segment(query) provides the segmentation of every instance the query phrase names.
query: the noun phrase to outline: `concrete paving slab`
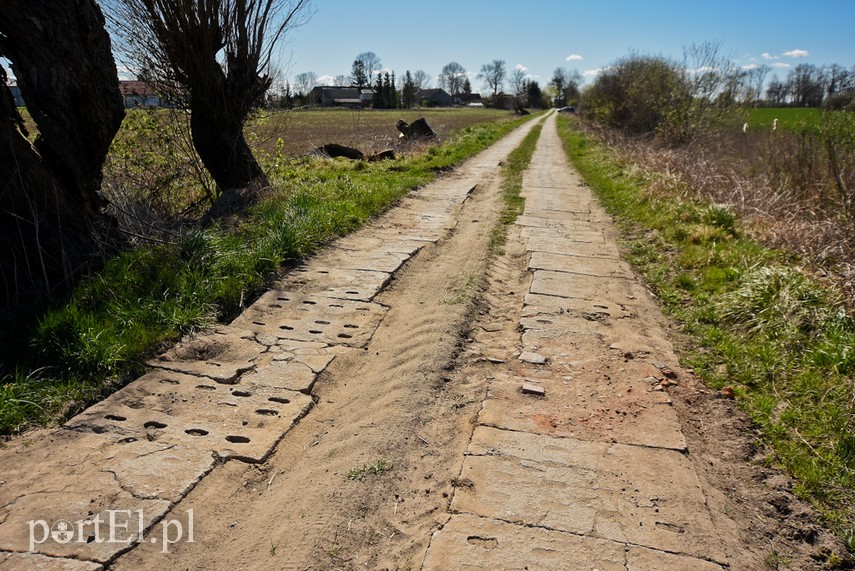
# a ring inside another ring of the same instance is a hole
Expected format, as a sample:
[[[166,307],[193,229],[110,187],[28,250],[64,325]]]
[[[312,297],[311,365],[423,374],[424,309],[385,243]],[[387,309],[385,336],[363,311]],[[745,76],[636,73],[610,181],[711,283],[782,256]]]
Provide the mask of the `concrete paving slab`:
[[[404,239],[388,236],[388,232],[378,236],[376,230],[370,234],[362,231],[341,238],[335,242],[335,247],[342,250],[362,253],[369,252],[373,255],[397,254],[409,257],[415,254],[424,246],[425,242],[421,241]],[[382,268],[369,268],[380,270]]]
[[[252,332],[228,327],[218,327],[212,331],[198,334],[183,340],[172,349],[150,361],[152,366],[179,372],[209,377],[219,382],[232,383],[244,372],[253,368],[255,360],[268,348],[257,342]]]
[[[276,361],[245,374],[241,378],[241,383],[247,383],[258,386],[285,389],[310,394],[318,374],[308,365],[295,360],[287,361]]]
[[[464,514],[452,515],[448,523],[434,535],[423,566],[424,570],[439,571],[461,570],[506,571],[545,570],[588,571],[595,569],[602,571],[626,571],[624,545],[613,542],[543,529],[522,527],[493,519]]]
[[[545,270],[578,274],[601,277],[624,279],[634,279],[634,275],[628,265],[619,260],[560,254],[532,251],[527,268],[531,270]]]
[[[480,424],[515,431],[522,431],[561,437],[572,437],[580,440],[614,442],[677,450],[686,450],[686,442],[667,393],[653,391],[654,385],[647,376],[628,371],[596,368],[599,362],[578,364],[566,373],[535,379],[546,391],[546,399],[534,399],[521,394],[518,388],[527,376],[497,373],[489,388],[489,398],[484,401],[479,417]],[[655,370],[648,363],[647,370]]]
[[[120,441],[154,441],[191,447],[212,452],[223,458],[234,458],[256,462],[263,460],[279,440],[314,404],[309,396],[280,388],[243,382],[237,385],[225,385],[202,378],[165,371],[153,371],[72,419],[66,426],[71,430],[113,434]]]
[[[559,236],[551,230],[547,230],[534,228],[523,232],[527,240],[527,250],[568,255],[586,256],[600,258],[612,258],[616,259],[620,257],[619,251],[616,245],[610,242],[603,244],[571,239],[566,235]]]
[[[56,557],[71,557],[105,562],[129,547],[128,541],[108,541],[111,512],[114,522],[119,522],[114,538],[123,540],[131,538],[163,516],[174,502],[191,488],[213,467],[215,460],[210,451],[143,439],[122,442],[116,435],[67,429],[53,431],[36,445],[29,446],[21,444],[0,451],[0,462],[4,466],[3,483],[0,487],[0,501],[4,515],[0,528],[0,549],[21,552],[30,551],[30,522],[43,521],[48,528],[58,532],[63,521],[72,532],[71,539],[46,537],[42,525],[34,523],[34,542],[45,541],[33,545],[40,553]],[[97,537],[94,523],[83,525],[77,522],[93,522],[100,521]],[[128,523],[127,529],[120,529],[122,521]],[[47,565],[44,560],[32,560]]]
[[[95,571],[103,568],[97,563],[72,559],[47,557],[42,555],[27,553],[22,554],[18,553],[0,553],[0,567],[5,571]]]
[[[339,246],[330,248],[313,260],[309,267],[317,274],[324,269],[333,268],[345,270],[361,270],[394,273],[410,258],[412,254],[399,252],[378,250],[354,250],[351,243],[349,249]]]
[[[367,270],[348,270],[329,267],[321,269],[314,263],[311,267],[297,268],[282,282],[280,289],[287,291],[300,291],[328,297],[368,302],[383,289],[391,278],[391,273]]]
[[[545,270],[534,270],[529,293],[568,298],[573,298],[611,302],[629,306],[637,305],[637,300],[648,295],[643,286],[636,281]]]
[[[291,340],[362,347],[367,344],[386,312],[385,308],[378,304],[282,290],[272,290],[264,295],[232,323],[237,326]]]
[[[724,571],[725,568],[718,564],[706,560],[679,555],[656,550],[633,546],[628,549],[626,571]]]
[[[474,485],[457,487],[452,504],[453,510],[510,522],[625,542],[722,562],[726,560],[712,521],[708,513],[699,481],[689,461],[680,452],[615,444],[602,454],[594,470],[574,465],[554,462],[560,456],[554,451],[548,455],[549,461],[511,456],[467,456],[460,477],[472,481]],[[567,443],[560,439],[538,436],[554,449],[566,445],[568,454],[593,455],[601,449],[596,444],[584,451],[585,444],[578,442]],[[531,456],[539,456],[536,448],[526,447],[524,442],[519,445]]]

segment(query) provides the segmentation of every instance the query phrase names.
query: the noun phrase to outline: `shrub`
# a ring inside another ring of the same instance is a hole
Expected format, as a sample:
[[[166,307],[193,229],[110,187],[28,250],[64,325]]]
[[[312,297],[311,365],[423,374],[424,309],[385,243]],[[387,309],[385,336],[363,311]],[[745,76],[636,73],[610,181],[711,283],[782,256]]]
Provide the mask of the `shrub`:
[[[634,54],[619,60],[600,74],[595,82],[584,94],[582,108],[587,115],[609,127],[621,129],[630,134],[659,136],[668,144],[676,146],[690,143],[700,134],[727,117],[735,102],[734,92],[738,86],[738,72],[730,61],[718,55],[718,45],[706,43],[688,48],[686,58],[693,60],[691,65],[678,63],[665,57]]]

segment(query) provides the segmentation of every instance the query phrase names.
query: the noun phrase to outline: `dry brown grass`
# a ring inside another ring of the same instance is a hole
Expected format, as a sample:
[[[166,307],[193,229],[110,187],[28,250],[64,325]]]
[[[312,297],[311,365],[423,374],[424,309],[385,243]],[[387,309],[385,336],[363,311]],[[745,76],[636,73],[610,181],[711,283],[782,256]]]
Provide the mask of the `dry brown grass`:
[[[817,274],[831,279],[846,292],[853,306],[855,301],[855,220],[847,215],[830,170],[822,141],[794,132],[718,133],[684,148],[666,148],[649,139],[631,138],[617,132],[598,129],[588,124],[587,129],[597,131],[597,135],[616,148],[650,179],[650,192],[706,200],[725,205],[741,216],[745,233],[767,245],[795,252],[812,266]]]

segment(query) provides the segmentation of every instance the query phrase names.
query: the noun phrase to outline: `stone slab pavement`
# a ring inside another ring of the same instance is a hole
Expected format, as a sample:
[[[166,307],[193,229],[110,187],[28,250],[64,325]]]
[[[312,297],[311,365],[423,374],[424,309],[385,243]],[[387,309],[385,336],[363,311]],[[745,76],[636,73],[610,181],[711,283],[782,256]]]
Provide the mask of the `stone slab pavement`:
[[[457,214],[476,186],[497,177],[501,162],[533,126],[533,120],[438,180],[410,193],[399,205],[363,229],[342,238],[286,276],[276,288],[263,295],[231,323],[184,340],[150,362],[149,372],[54,430],[43,430],[0,445],[0,569],[90,570],[103,568],[143,541],[164,541],[165,516],[205,476],[225,461],[263,462],[282,438],[313,407],[312,388],[319,374],[340,354],[364,349],[389,309],[373,300],[401,267],[425,245],[446,237],[457,223]],[[182,524],[188,534],[189,519]]]
[[[519,310],[522,354],[502,356],[503,347],[486,348],[485,353],[518,359],[513,366],[497,366],[463,463],[451,504],[449,522],[433,535],[422,567],[427,570],[576,570],[721,570],[729,564],[709,512],[698,475],[689,460],[686,441],[663,384],[680,370],[672,348],[661,327],[662,316],[650,296],[620,257],[611,220],[566,161],[553,114],[546,122],[524,182],[525,210],[512,234],[525,242],[531,285]],[[543,397],[522,392],[523,383],[534,384],[544,390]]]

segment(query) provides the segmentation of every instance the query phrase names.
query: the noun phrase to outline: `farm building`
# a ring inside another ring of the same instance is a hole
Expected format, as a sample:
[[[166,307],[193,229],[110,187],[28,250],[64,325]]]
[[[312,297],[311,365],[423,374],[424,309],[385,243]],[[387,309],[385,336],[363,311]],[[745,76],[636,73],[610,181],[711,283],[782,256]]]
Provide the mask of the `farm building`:
[[[11,93],[14,100],[16,106],[24,106],[25,104],[23,98],[22,98],[20,89],[17,84],[16,80],[12,79],[7,79],[7,87]]]
[[[163,102],[153,86],[141,81],[135,81],[121,80],[119,83],[119,89],[124,101],[125,108],[146,107],[159,107],[163,106]]]
[[[483,99],[480,93],[460,93],[455,99],[455,103],[463,105],[479,106],[483,106]]]
[[[419,103],[419,105],[430,107],[448,107],[453,105],[454,101],[452,97],[447,92],[442,89],[421,89],[417,94],[416,99]]]
[[[374,91],[369,88],[330,86],[316,86],[309,94],[308,99],[310,103],[326,107],[337,106],[356,108],[370,107],[373,102]]]

